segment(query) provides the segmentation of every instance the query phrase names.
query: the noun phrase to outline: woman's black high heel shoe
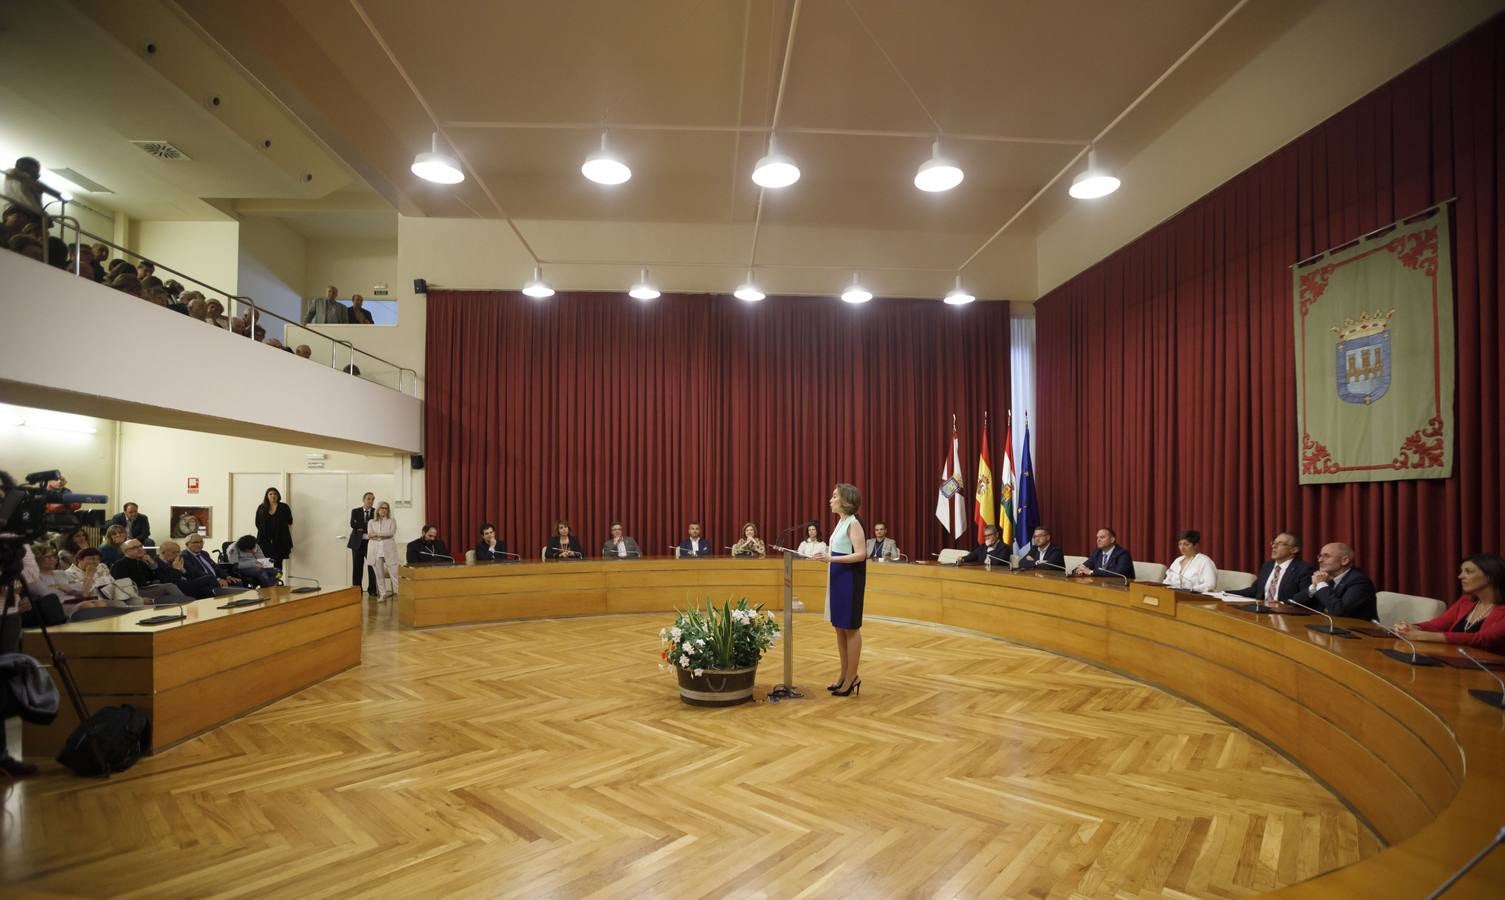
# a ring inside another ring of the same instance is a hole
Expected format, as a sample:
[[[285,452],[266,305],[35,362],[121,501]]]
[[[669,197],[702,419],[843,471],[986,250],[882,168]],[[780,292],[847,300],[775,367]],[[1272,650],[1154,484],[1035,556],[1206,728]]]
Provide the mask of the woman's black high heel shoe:
[[[843,681],[839,681],[832,684],[827,685],[826,689],[831,692],[837,691],[842,685]]]
[[[839,696],[844,697],[853,695],[854,691],[860,696],[860,691],[861,679],[857,678],[852,685],[844,690],[832,690],[833,696]]]

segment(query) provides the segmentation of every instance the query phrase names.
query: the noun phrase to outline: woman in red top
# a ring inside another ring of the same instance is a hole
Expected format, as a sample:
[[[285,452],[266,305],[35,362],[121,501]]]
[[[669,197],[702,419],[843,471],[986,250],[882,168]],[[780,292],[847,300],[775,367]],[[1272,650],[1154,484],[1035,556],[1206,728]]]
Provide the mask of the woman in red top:
[[[1505,654],[1505,606],[1499,605],[1505,590],[1505,559],[1495,554],[1475,554],[1461,563],[1458,579],[1464,594],[1436,618],[1412,625],[1402,621],[1395,627],[1398,633],[1413,641],[1449,642]]]

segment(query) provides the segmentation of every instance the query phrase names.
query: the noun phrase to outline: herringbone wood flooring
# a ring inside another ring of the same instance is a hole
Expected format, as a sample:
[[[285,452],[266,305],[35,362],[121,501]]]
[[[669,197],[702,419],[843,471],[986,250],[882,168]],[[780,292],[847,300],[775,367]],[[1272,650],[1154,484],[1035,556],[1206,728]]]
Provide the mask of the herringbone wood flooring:
[[[0,876],[7,888],[74,896],[226,897],[774,897],[1015,896],[1048,897],[1226,896],[1262,891],[1356,861],[1378,850],[1375,837],[1329,793],[1267,747],[1197,708],[1154,689],[1067,659],[956,631],[878,620],[866,623],[862,696],[844,700],[825,695],[836,665],[829,629],[812,614],[798,620],[798,680],[818,697],[771,705],[760,697],[778,679],[779,647],[760,673],[759,703],[727,710],[690,709],[677,701],[672,675],[656,671],[659,615],[535,621],[421,632],[397,630],[391,605],[371,611],[363,665],[99,783],[55,772],[11,787],[5,795]]]

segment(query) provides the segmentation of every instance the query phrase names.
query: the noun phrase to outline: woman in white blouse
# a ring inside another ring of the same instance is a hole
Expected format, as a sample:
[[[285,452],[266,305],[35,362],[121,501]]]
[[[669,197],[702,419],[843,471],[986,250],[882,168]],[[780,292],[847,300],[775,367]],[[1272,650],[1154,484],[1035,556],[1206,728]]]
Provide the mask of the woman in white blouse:
[[[1207,592],[1214,590],[1217,579],[1217,571],[1211,559],[1200,552],[1200,531],[1188,530],[1179,534],[1178,547],[1181,554],[1169,566],[1164,579],[1165,584],[1188,591]]]
[[[397,593],[398,572],[401,561],[395,539],[396,526],[389,504],[384,501],[376,505],[375,517],[367,524],[367,556],[375,575],[379,602]]]
[[[813,524],[808,526],[805,540],[797,547],[797,552],[804,557],[814,557],[818,554],[828,554],[828,545],[820,539],[819,529]]]

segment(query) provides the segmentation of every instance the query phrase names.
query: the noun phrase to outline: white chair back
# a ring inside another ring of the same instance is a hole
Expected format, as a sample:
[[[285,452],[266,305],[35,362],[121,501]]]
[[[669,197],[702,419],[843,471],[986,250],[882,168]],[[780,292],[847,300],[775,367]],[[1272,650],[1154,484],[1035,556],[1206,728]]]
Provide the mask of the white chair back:
[[[1384,625],[1393,627],[1397,623],[1403,620],[1412,623],[1429,620],[1440,614],[1447,606],[1441,601],[1433,598],[1387,591],[1377,591],[1376,596],[1377,611],[1379,619]]]
[[[468,549],[465,553],[465,562],[468,564],[474,564],[476,558],[474,549]]]
[[[1255,582],[1257,576],[1253,573],[1234,570],[1219,570],[1215,586],[1216,591],[1225,591],[1240,590],[1252,586]]]
[[[542,548],[541,547],[540,556],[541,561],[547,561],[547,546],[546,546]]]
[[[1064,564],[1067,572],[1073,571],[1079,566],[1084,565],[1088,557],[1084,556],[1080,556],[1064,555]]]
[[[968,555],[968,551],[955,548],[948,548],[939,552],[937,559],[939,564],[948,565],[954,565],[964,558]]]
[[[1135,561],[1134,566],[1136,580],[1159,582],[1163,581],[1167,569],[1165,565],[1153,562],[1141,562]]]

